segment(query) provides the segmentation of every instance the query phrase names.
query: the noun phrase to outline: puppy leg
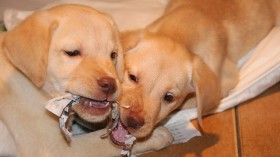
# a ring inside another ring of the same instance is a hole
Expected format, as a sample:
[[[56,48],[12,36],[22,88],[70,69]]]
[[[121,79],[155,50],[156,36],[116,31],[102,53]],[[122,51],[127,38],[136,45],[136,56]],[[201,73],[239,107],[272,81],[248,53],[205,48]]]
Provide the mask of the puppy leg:
[[[151,151],[155,151],[160,150],[170,145],[171,145],[172,141],[173,141],[173,137],[171,133],[169,132],[167,128],[163,127],[157,127],[153,132],[150,138],[142,142],[138,142],[133,146],[132,151],[133,154],[137,154]]]

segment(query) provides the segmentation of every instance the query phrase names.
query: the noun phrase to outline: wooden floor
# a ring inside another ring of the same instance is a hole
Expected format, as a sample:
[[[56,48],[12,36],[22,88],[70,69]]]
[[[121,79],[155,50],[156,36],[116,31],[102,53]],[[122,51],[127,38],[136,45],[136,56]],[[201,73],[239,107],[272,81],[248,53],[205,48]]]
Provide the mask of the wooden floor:
[[[196,137],[192,139],[187,143],[174,145],[163,150],[142,155],[139,157],[280,157],[280,82],[259,96],[255,98],[237,106],[237,107],[224,112],[205,117],[203,121],[205,134],[200,137]],[[197,121],[192,122],[197,126]]]

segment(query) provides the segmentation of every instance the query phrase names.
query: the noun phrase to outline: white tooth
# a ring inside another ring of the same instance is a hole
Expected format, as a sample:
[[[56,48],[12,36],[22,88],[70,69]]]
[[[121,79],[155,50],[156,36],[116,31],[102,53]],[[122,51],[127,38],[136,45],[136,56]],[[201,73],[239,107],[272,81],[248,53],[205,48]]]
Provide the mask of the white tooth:
[[[93,102],[91,101],[90,100],[89,106],[93,106]]]

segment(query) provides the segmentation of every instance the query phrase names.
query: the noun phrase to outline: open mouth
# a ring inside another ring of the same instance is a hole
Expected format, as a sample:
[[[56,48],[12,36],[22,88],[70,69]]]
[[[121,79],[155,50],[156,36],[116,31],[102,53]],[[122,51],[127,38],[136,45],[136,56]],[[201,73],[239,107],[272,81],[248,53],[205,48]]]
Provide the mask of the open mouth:
[[[116,127],[114,128],[113,129],[110,133],[110,136],[111,140],[115,145],[123,147],[121,146],[125,146],[125,143],[127,135],[129,135],[130,134],[127,129],[122,123],[120,120],[119,120]]]
[[[96,116],[102,115],[108,112],[108,111],[110,107],[110,102],[106,100],[96,100],[83,97],[80,97],[80,99],[79,103],[75,106],[73,108],[74,110],[78,110],[77,109],[83,112],[85,112],[91,115]]]

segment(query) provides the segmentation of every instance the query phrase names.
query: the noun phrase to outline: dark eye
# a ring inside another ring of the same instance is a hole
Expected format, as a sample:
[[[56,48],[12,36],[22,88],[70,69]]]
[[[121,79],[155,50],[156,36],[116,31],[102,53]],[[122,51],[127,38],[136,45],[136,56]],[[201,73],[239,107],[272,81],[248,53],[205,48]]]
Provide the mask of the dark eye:
[[[111,52],[111,55],[110,56],[112,60],[116,59],[117,57],[117,52],[113,52],[115,51]]]
[[[170,92],[166,93],[166,95],[164,96],[164,100],[169,103],[173,102],[174,100],[174,95],[171,93]]]
[[[65,51],[66,54],[71,57],[80,55],[80,51],[79,50],[75,50],[73,51]]]
[[[138,82],[138,78],[134,75],[130,74],[129,75],[130,80],[135,81],[133,82]]]

